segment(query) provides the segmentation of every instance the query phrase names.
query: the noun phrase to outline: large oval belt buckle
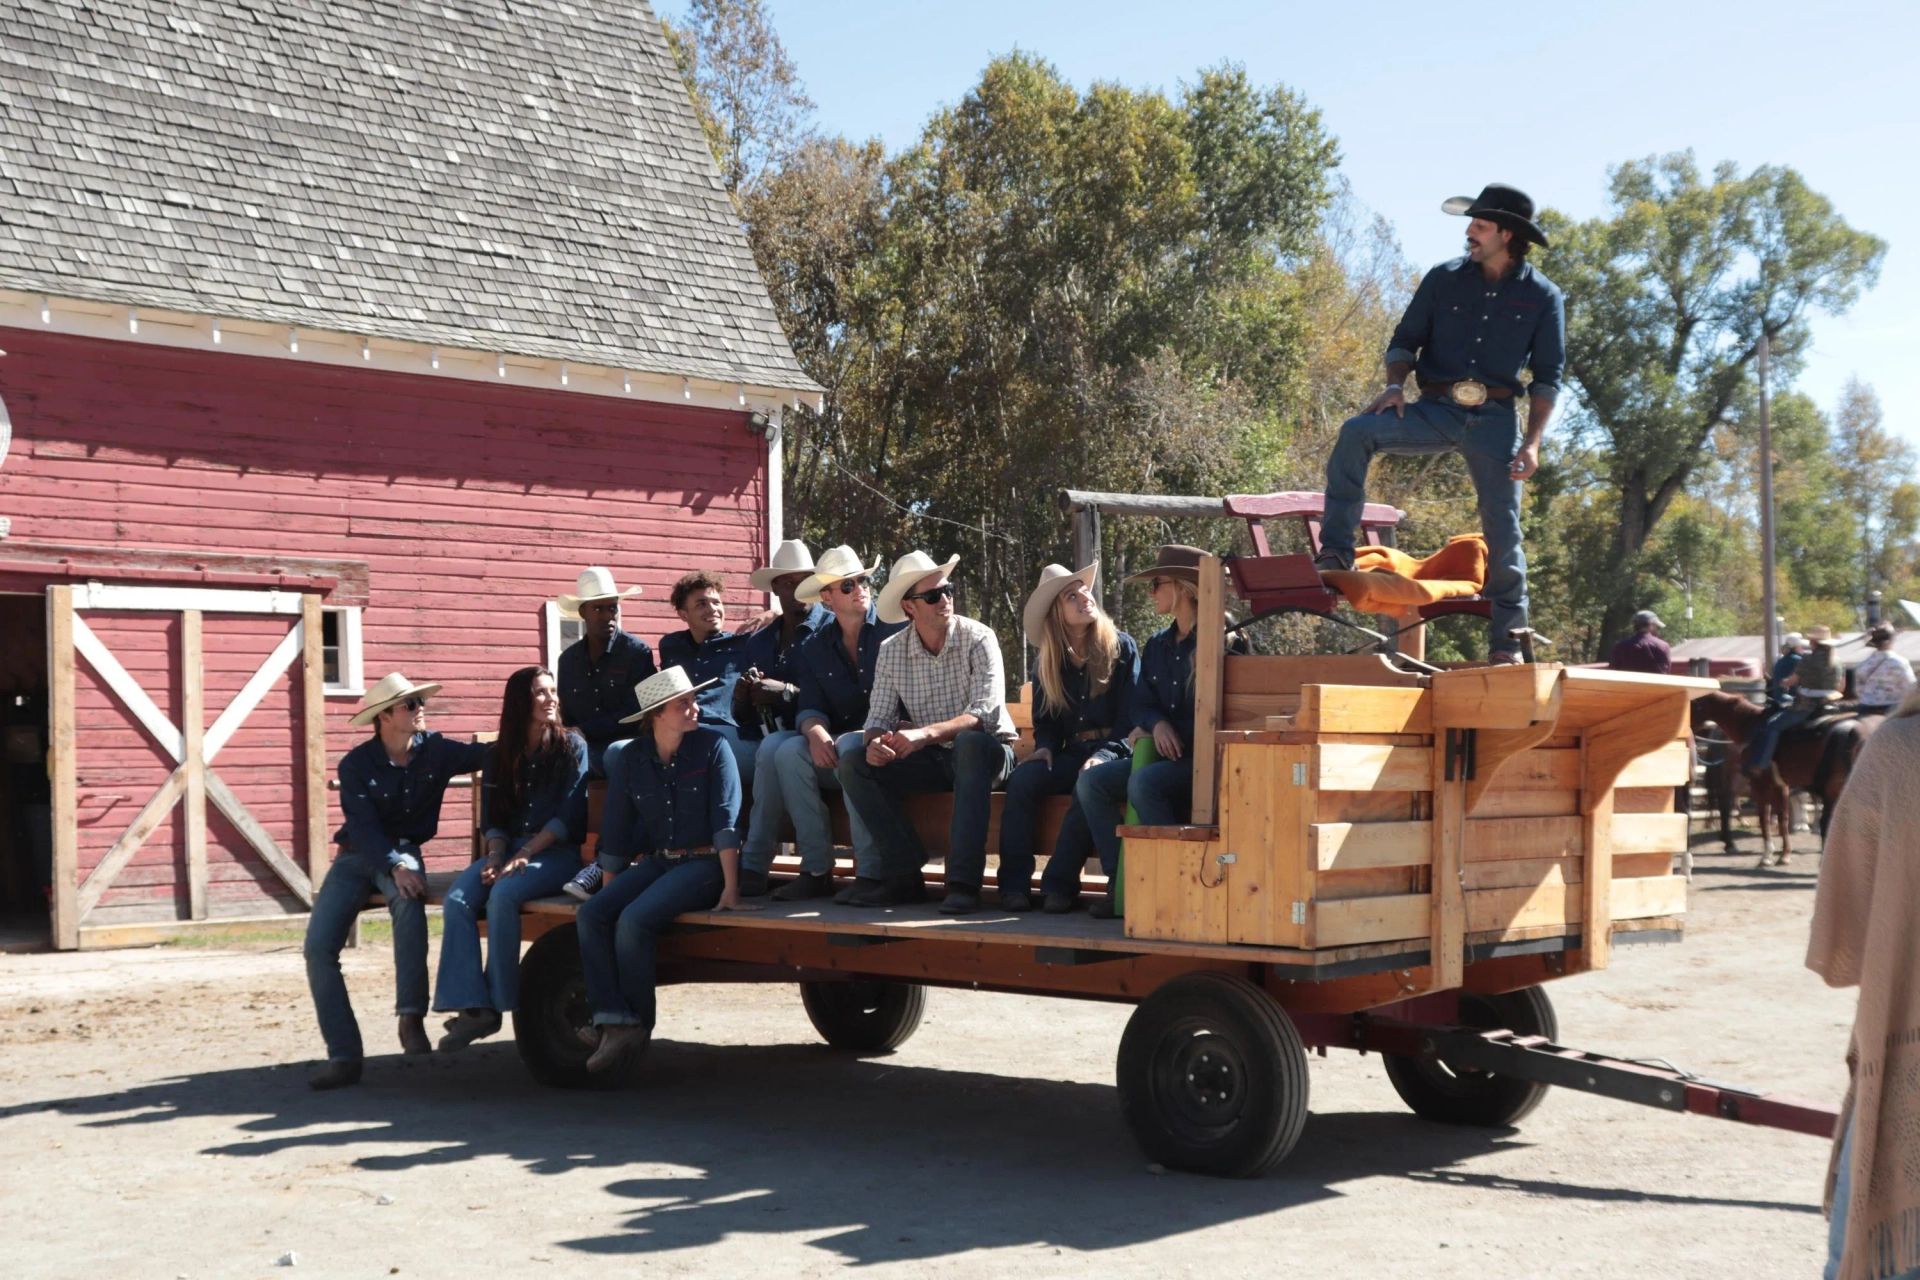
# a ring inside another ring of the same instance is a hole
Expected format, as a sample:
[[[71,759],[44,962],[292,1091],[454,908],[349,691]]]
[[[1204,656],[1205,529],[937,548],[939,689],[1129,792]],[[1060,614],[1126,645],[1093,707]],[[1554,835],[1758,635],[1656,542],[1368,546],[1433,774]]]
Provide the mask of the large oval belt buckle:
[[[1450,395],[1453,402],[1464,407],[1474,407],[1485,403],[1488,398],[1487,386],[1479,382],[1468,380],[1454,382],[1450,389]]]

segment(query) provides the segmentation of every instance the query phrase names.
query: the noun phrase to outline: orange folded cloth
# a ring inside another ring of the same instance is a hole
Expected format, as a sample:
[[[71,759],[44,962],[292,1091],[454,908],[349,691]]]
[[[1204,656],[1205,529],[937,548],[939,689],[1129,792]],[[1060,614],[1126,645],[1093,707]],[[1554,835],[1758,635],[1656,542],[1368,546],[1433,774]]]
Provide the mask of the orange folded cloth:
[[[1487,552],[1484,537],[1478,533],[1455,536],[1435,554],[1419,560],[1394,548],[1365,546],[1358,549],[1353,571],[1323,571],[1321,575],[1326,584],[1339,592],[1359,612],[1394,615],[1407,613],[1419,606],[1478,594],[1486,584]]]

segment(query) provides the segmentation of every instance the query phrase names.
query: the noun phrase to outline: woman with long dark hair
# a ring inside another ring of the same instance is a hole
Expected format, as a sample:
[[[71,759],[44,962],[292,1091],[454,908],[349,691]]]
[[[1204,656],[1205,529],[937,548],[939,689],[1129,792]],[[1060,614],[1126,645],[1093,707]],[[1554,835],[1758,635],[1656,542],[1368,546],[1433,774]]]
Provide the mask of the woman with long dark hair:
[[[445,899],[443,939],[434,1009],[457,1013],[446,1025],[441,1051],[454,1050],[497,1031],[517,1003],[521,908],[528,900],[556,894],[579,868],[586,823],[587,746],[582,736],[561,726],[557,686],[552,673],[537,665],[513,672],[505,686],[498,735],[482,771],[485,856],[462,873]],[[484,909],[488,926],[487,960],[483,970],[477,922]]]

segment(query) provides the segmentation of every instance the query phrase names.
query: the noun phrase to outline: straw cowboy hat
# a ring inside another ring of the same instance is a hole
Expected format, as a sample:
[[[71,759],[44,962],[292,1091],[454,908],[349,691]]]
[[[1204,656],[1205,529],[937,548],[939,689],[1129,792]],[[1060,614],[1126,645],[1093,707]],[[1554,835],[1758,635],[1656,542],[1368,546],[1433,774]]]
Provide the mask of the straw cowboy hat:
[[[877,615],[880,621],[890,624],[897,624],[907,621],[903,605],[905,595],[925,578],[951,572],[961,558],[956,554],[943,564],[937,563],[924,551],[915,550],[899,558],[893,566],[887,583],[881,592],[877,604]]]
[[[402,674],[396,671],[388,674],[363,696],[360,710],[350,719],[350,726],[359,727],[372,723],[382,711],[409,698],[428,698],[440,691],[443,685],[435,683],[415,685]]]
[[[1038,584],[1023,608],[1023,629],[1028,642],[1038,647],[1045,629],[1048,612],[1059,595],[1074,581],[1080,581],[1091,591],[1098,571],[1097,563],[1074,572],[1058,564],[1049,564],[1043,568]]]
[[[783,541],[773,555],[768,566],[753,571],[750,575],[750,582],[754,589],[765,592],[772,592],[775,579],[793,573],[813,573],[816,567],[812,554],[802,541],[795,539]]]
[[[828,586],[844,579],[875,574],[881,568],[881,561],[877,558],[871,568],[863,565],[859,556],[849,545],[839,545],[822,552],[813,574],[799,585],[795,593],[796,599],[804,603],[815,603],[820,600]]]
[[[1199,564],[1208,553],[1199,548],[1180,544],[1169,544],[1160,546],[1155,564],[1147,569],[1129,576],[1125,581],[1141,581],[1157,576],[1178,579],[1189,583],[1197,587],[1199,583]]]
[[[1457,196],[1444,201],[1442,205],[1443,212],[1451,215],[1485,219],[1539,244],[1544,248],[1550,247],[1547,235],[1534,223],[1535,208],[1533,200],[1523,191],[1504,183],[1491,183],[1484,187],[1478,197]]]
[[[676,666],[656,673],[635,686],[635,694],[641,709],[636,713],[621,719],[618,723],[625,724],[639,721],[650,712],[686,694],[695,693],[720,683],[717,678],[704,681],[697,685],[692,683],[683,668]]]
[[[1817,624],[1808,628],[1804,634],[1806,640],[1812,643],[1821,644],[1831,644],[1834,638],[1832,630],[1827,626]]]
[[[642,588],[634,587],[624,591],[619,590],[610,571],[603,567],[588,567],[578,575],[575,594],[562,594],[557,598],[561,615],[570,618],[577,618],[580,605],[605,600],[622,600],[642,593]]]

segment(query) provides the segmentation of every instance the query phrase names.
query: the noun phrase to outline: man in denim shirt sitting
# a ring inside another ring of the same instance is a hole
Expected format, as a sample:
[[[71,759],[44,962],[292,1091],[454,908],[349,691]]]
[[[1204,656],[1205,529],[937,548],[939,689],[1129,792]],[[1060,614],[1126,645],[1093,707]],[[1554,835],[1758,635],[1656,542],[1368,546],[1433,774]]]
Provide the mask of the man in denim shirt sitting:
[[[1513,187],[1491,183],[1477,198],[1457,197],[1442,204],[1446,213],[1469,217],[1466,255],[1436,267],[1424,276],[1386,351],[1387,387],[1360,416],[1346,420],[1328,462],[1319,569],[1351,569],[1369,462],[1377,452],[1398,455],[1462,454],[1474,483],[1488,552],[1487,597],[1491,604],[1491,661],[1513,663],[1517,632],[1527,626],[1526,566],[1519,523],[1520,483],[1537,470],[1540,441],[1558,395],[1565,357],[1563,294],[1525,260],[1532,243],[1547,247],[1547,238],[1533,221],[1533,200]],[[1525,394],[1529,413],[1524,437],[1517,422],[1514,399]],[[1421,398],[1410,406],[1403,393],[1407,377],[1417,374]],[[1520,381],[1525,368],[1532,370],[1531,383]]]
[[[372,892],[384,894],[393,924],[396,976],[396,1008],[402,1049],[411,1055],[431,1052],[423,1021],[428,1008],[426,882],[420,849],[436,834],[444,792],[451,778],[481,769],[491,744],[457,742],[425,730],[425,701],[442,687],[437,684],[415,685],[394,671],[369,691],[351,722],[355,727],[376,724],[375,734],[343,756],[338,768],[340,805],[346,821],[335,836],[338,851],[312,906],[304,947],[309,984],[328,1055],[328,1066],[308,1082],[316,1090],[357,1084],[362,1072],[363,1046],[338,959],[348,935]]]

